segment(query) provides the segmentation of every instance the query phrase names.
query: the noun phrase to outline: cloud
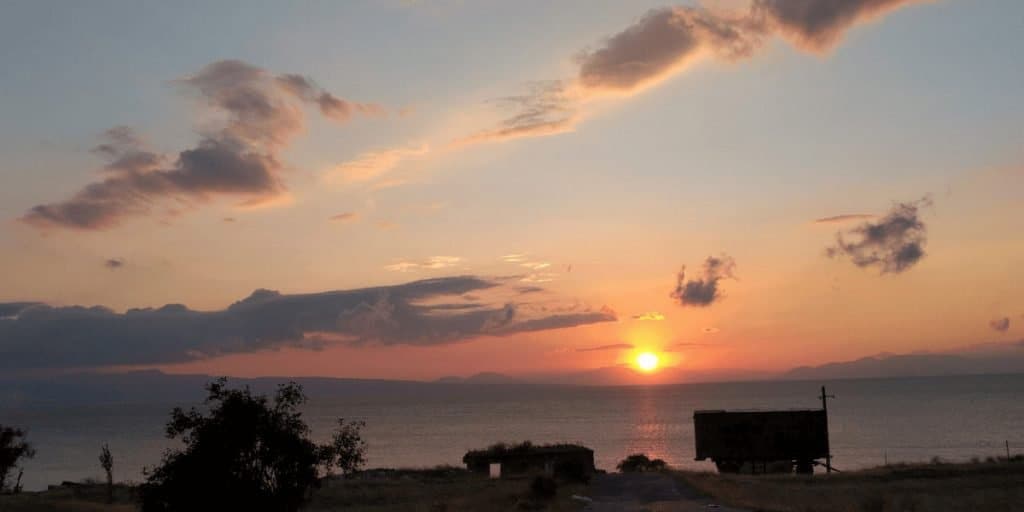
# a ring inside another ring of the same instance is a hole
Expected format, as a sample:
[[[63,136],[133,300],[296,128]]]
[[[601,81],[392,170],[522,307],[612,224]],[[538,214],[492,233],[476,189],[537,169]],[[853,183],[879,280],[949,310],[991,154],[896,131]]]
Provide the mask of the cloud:
[[[70,368],[133,365],[169,364],[233,353],[247,353],[284,348],[317,349],[333,343],[429,346],[464,341],[483,336],[501,336],[576,326],[616,320],[615,313],[605,308],[598,310],[575,306],[550,313],[538,303],[502,301],[502,294],[522,298],[500,282],[472,276],[460,276],[417,281],[399,285],[292,295],[262,289],[220,311],[197,311],[176,303],[157,308],[131,309],[122,313],[103,307],[54,307],[37,303],[0,303],[0,368]],[[467,293],[494,297],[467,302]]]
[[[120,258],[113,258],[105,260],[104,264],[105,267],[111,270],[115,270],[123,267],[125,264],[124,260]]]
[[[1001,333],[1004,333],[1008,331],[1010,326],[1010,317],[1003,317],[1001,318],[994,319],[989,322],[989,326],[994,330]]]
[[[706,334],[712,334],[720,332],[720,329],[717,327],[704,327],[703,329],[702,327],[702,332]]]
[[[479,131],[467,137],[457,140],[455,144],[465,144],[485,142],[494,142],[519,138],[552,135],[571,131],[578,119],[576,101],[567,90],[565,83],[559,80],[531,82],[523,95],[508,96],[491,101],[512,112],[511,115],[501,120],[496,127]]]
[[[858,220],[864,220],[876,218],[878,216],[871,214],[846,214],[821,218],[812,221],[816,224],[835,224]]]
[[[677,342],[663,348],[662,351],[665,352],[679,352],[685,349],[699,348],[709,346],[705,343],[689,342]]]
[[[331,221],[340,222],[353,222],[359,219],[359,214],[355,212],[344,212],[332,216],[328,219]]]
[[[430,152],[430,145],[424,144],[419,146],[396,148],[372,151],[363,153],[353,160],[341,164],[325,174],[324,179],[330,183],[347,184],[372,181],[386,174],[391,171],[404,161],[413,158],[420,157]]]
[[[927,240],[926,226],[919,216],[919,207],[931,205],[931,200],[927,197],[917,201],[895,204],[890,212],[876,222],[867,222],[846,232],[856,240],[848,242],[841,232],[836,234],[836,245],[826,249],[826,255],[830,257],[847,257],[857,266],[863,268],[878,267],[881,273],[900,273],[910,268],[925,256],[924,247]]]
[[[404,260],[391,264],[385,266],[385,269],[400,272],[408,272],[422,270],[435,270],[453,267],[459,264],[464,260],[460,257],[452,256],[433,256],[422,261]]]
[[[541,270],[550,267],[551,263],[547,262],[533,261],[524,262],[520,263],[520,266],[534,270]]]
[[[671,293],[671,297],[679,301],[682,306],[707,307],[723,297],[719,289],[719,282],[724,279],[734,278],[735,261],[730,257],[724,254],[718,257],[709,256],[705,261],[699,278],[686,281],[685,266],[683,266],[677,276],[677,282],[675,290]]]
[[[557,276],[557,274],[550,272],[535,272],[519,278],[520,282],[531,283],[545,283],[553,281]]]
[[[347,121],[356,113],[371,116],[385,115],[384,107],[374,103],[363,103],[351,102],[337,97],[328,92],[317,87],[309,78],[294,74],[285,74],[276,78],[283,88],[299,98],[317,105],[324,116],[339,121]]]
[[[504,262],[511,263],[515,263],[524,262],[527,257],[525,254],[508,254],[501,257]]]
[[[590,352],[597,351],[620,350],[624,350],[633,349],[634,345],[626,343],[621,343],[617,344],[611,344],[599,346],[592,347],[580,348],[576,349],[577,352]]]
[[[523,286],[515,288],[520,294],[524,294],[539,293],[546,291],[546,289],[538,286]]]
[[[924,1],[919,0],[755,0],[752,10],[753,17],[764,17],[765,21],[772,25],[773,29],[805,50],[820,52],[827,50],[840,41],[844,33],[854,25],[872,20],[903,6]]]
[[[665,319],[664,315],[658,312],[646,312],[632,316],[633,320],[648,321],[661,321]]]
[[[764,30],[751,16],[714,12],[701,8],[679,7],[663,7],[650,10],[637,22],[609,38],[597,49],[583,52],[579,58],[579,71],[577,79],[579,86],[589,93],[629,93],[659,81],[683,68],[694,59],[706,53],[729,61],[751,56],[760,45]]]
[[[160,201],[191,205],[222,196],[241,198],[243,205],[268,204],[287,195],[281,177],[280,151],[304,128],[303,104],[317,105],[325,114],[337,120],[347,120],[351,113],[343,115],[335,97],[313,86],[311,81],[297,75],[274,76],[265,70],[237,60],[211,62],[196,74],[174,81],[216,116],[216,130],[203,130],[196,146],[179,152],[174,158],[153,151],[128,127],[115,127],[104,133],[104,142],[94,148],[93,153],[107,160],[101,180],[88,185],[65,201],[38,205],[30,209],[20,220],[37,227],[88,230],[108,229],[118,225],[125,217],[147,215]],[[363,112],[370,107],[351,107]]]

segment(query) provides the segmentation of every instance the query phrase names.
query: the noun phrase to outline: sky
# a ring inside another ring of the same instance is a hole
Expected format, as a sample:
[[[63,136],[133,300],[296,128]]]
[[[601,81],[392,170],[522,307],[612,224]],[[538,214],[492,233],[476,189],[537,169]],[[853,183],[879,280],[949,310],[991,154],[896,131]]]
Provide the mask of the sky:
[[[490,371],[517,375],[570,372],[632,364],[639,353],[652,352],[682,375],[729,369],[772,371],[884,353],[945,352],[984,343],[1015,344],[1024,337],[1024,71],[1023,4],[1015,0],[728,0],[697,2],[471,2],[383,1],[309,2],[298,8],[275,2],[90,2],[9,2],[0,18],[0,341],[0,370],[26,373],[143,368],[242,376],[289,375],[422,379]]]

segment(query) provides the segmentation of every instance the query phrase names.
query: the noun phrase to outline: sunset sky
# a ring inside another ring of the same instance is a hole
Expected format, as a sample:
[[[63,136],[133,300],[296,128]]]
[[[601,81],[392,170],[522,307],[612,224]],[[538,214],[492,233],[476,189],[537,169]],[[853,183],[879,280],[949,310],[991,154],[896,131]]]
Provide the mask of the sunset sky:
[[[690,1],[469,2],[383,0],[309,3],[296,10],[282,3],[196,2],[190,8],[141,2],[11,2],[0,20],[0,371],[46,372],[101,368],[146,368],[243,376],[300,375],[428,379],[488,371],[519,375],[571,372],[627,364],[649,351],[682,376],[724,369],[772,371],[881,353],[944,352],[982,343],[1016,344],[1024,335],[1024,7],[1019,0]]]

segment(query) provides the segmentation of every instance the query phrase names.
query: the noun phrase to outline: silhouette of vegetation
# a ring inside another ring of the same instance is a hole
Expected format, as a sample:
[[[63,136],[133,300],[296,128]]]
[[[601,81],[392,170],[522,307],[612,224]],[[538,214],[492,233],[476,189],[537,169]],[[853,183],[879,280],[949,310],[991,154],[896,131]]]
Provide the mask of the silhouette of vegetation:
[[[140,488],[140,499],[143,512],[202,510],[233,510],[287,512],[297,511],[320,484],[321,477],[337,466],[345,475],[356,471],[364,464],[366,446],[360,436],[361,422],[339,421],[339,428],[331,443],[319,446],[309,439],[310,430],[298,409],[306,400],[302,387],[294,382],[279,386],[272,401],[267,396],[254,394],[248,389],[229,389],[225,377],[207,384],[206,415],[193,408],[188,411],[175,407],[166,428],[167,438],[183,440],[184,450],[167,450],[160,465],[147,473],[147,480]]]
[[[530,487],[530,493],[533,498],[547,500],[554,498],[557,494],[558,484],[553,478],[544,476],[535,476],[531,482]]]
[[[535,444],[528,440],[514,444],[510,444],[502,442],[495,443],[482,450],[472,450],[466,453],[466,457],[481,456],[497,456],[529,454],[538,451],[573,451],[587,448],[581,445],[569,443]]]
[[[631,454],[616,465],[617,470],[623,473],[640,472],[656,472],[668,469],[667,463],[661,459],[650,459],[644,454]]]
[[[20,492],[21,488],[20,482],[22,473],[22,469],[18,466],[19,461],[32,458],[35,454],[34,448],[25,440],[27,434],[23,429],[0,425],[0,492]],[[18,475],[14,484],[9,486],[8,481],[8,475],[17,467]]]
[[[350,475],[360,470],[366,463],[365,454],[367,446],[365,442],[361,437],[361,429],[365,427],[365,422],[359,421],[353,421],[347,422],[343,419],[338,419],[338,428],[333,434],[331,442],[326,448],[323,454],[327,463],[328,472],[332,468],[337,468],[345,475]]]
[[[113,503],[113,458],[108,445],[104,444],[101,448],[99,459],[101,466],[104,470],[106,475],[106,480],[108,503]]]

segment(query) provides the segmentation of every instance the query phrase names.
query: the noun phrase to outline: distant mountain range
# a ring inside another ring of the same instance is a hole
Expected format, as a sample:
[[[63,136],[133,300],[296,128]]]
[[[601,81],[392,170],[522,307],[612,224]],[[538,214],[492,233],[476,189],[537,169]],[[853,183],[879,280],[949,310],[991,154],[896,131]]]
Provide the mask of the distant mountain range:
[[[781,374],[778,378],[798,380],[845,379],[856,378],[911,377],[980,374],[1015,373],[1024,372],[1024,347],[1019,352],[997,355],[923,354],[887,355],[861,358],[853,361],[829,363],[824,365],[798,367]]]
[[[448,376],[437,379],[433,383],[446,384],[480,384],[484,385],[503,384],[523,384],[527,382],[522,379],[494,372],[481,372],[468,377]]]
[[[1016,342],[982,344],[947,353],[881,354],[849,361],[799,367],[780,373],[734,369],[696,371],[680,368],[664,368],[652,374],[643,374],[629,366],[621,365],[573,372],[532,374],[513,376],[492,372],[478,373],[467,377],[451,376],[428,382],[423,381],[316,377],[287,377],[231,378],[232,383],[247,386],[258,392],[271,393],[279,383],[291,380],[303,385],[309,396],[358,396],[381,400],[397,397],[440,395],[469,392],[476,386],[504,386],[509,388],[540,385],[601,386],[766,380],[833,380],[842,379],[1024,373],[1024,340]],[[150,370],[122,373],[86,373],[33,377],[0,377],[0,409],[30,404],[167,403],[195,403],[204,397],[203,386],[213,378],[206,375],[176,375]]]

